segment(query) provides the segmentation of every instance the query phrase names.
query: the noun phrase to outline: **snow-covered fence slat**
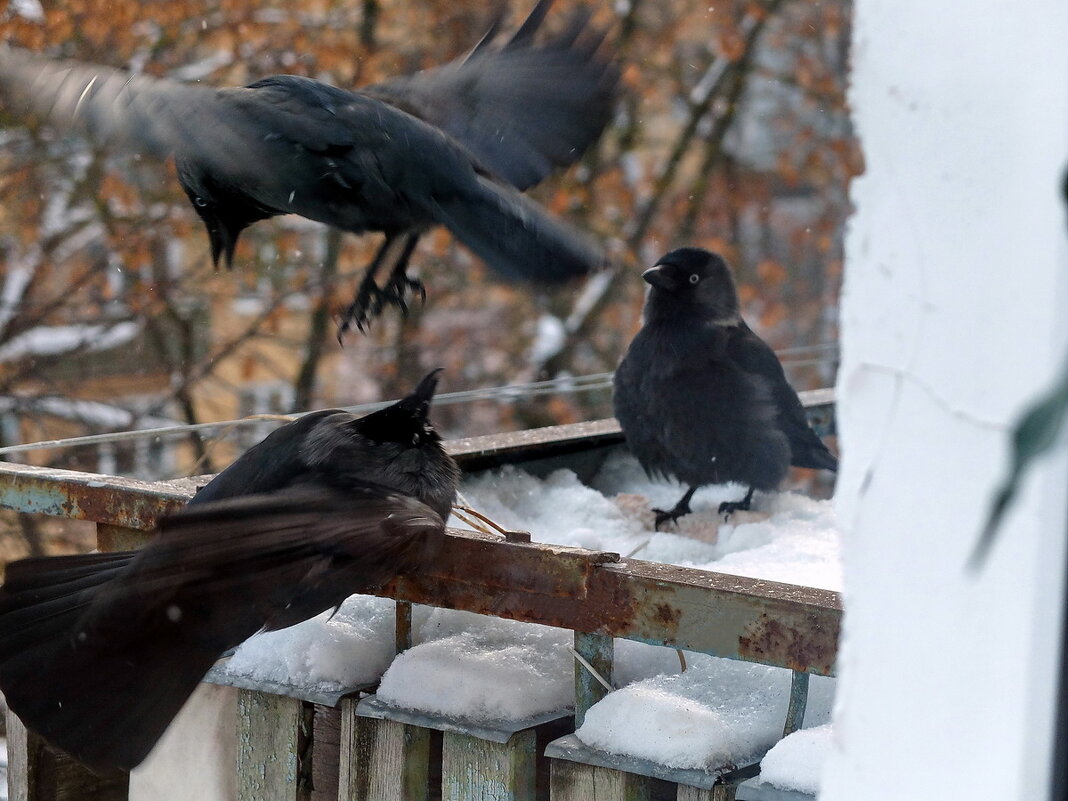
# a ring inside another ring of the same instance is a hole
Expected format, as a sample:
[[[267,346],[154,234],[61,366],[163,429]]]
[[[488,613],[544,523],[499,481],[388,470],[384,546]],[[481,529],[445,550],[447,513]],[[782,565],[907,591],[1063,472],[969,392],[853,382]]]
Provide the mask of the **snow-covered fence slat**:
[[[450,529],[440,562],[432,573],[391,582],[380,594],[397,600],[397,647],[402,651],[411,644],[411,602],[572,629],[576,648],[606,679],[611,677],[613,636],[825,675],[833,673],[841,611],[834,592],[629,559],[621,563],[615,555]],[[233,727],[240,773],[238,798],[321,799],[423,798],[430,783],[452,790],[445,797],[480,798],[501,785],[516,799],[544,798],[543,786],[550,786],[553,801],[648,797],[651,775],[679,783],[679,799],[730,798],[731,788],[699,785],[650,766],[625,763],[609,766],[577,755],[550,760],[543,759],[548,723],[532,724],[501,739],[438,721],[408,722],[363,714],[353,698],[313,698],[294,688],[244,688],[240,703],[257,714],[239,715]],[[160,516],[180,507],[204,480],[148,482],[0,462],[0,505],[12,509],[97,522],[101,549],[131,548],[143,541]],[[581,475],[592,472],[609,451],[623,443],[616,421],[608,420],[449,442],[448,447],[467,472],[515,462],[538,475],[566,465]],[[605,693],[598,680],[576,663],[577,717]],[[51,797],[28,770],[11,770],[12,796],[32,801]],[[817,423],[833,426],[833,399],[827,391],[804,398]],[[313,765],[325,762],[334,769],[313,783],[326,791],[308,793]],[[795,680],[796,702],[803,704],[804,688]],[[327,738],[319,730],[326,720],[334,727]],[[78,792],[79,798],[115,797]],[[532,776],[537,775],[538,795],[532,795]],[[494,765],[494,770],[468,768],[479,765]],[[244,773],[260,776],[259,785]]]

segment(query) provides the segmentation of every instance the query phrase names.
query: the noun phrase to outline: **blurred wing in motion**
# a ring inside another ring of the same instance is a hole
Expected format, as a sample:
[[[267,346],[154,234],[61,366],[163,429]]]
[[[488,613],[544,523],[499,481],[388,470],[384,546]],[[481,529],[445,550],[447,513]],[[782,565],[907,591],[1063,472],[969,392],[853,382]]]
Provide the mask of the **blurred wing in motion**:
[[[158,537],[140,552],[22,560],[9,566],[6,583],[0,589],[0,685],[13,711],[31,728],[80,760],[94,766],[132,768],[144,759],[218,655],[261,629],[286,627],[334,606],[350,594],[372,589],[396,574],[418,569],[434,558],[443,540],[444,525],[439,516],[417,500],[373,486],[342,491],[307,484],[275,493],[206,503],[163,520]]]
[[[576,7],[566,28],[536,45],[534,39],[550,8],[552,0],[540,0],[523,24],[506,44],[494,47],[491,42],[499,27],[497,23],[468,56],[457,61],[368,87],[367,93],[391,103],[436,126],[462,143],[488,171],[523,191],[544,179],[554,168],[572,165],[598,138],[610,119],[619,75],[618,67],[600,50],[606,33],[589,27],[590,10]]]

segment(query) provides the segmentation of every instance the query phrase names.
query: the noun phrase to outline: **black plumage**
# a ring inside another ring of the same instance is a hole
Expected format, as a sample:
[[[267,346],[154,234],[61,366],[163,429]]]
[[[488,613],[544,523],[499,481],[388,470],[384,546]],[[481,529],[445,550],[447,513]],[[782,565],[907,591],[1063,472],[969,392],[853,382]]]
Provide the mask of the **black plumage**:
[[[162,520],[156,537],[140,551],[26,559],[9,564],[0,595],[0,686],[11,708],[26,725],[83,762],[96,767],[132,768],[144,759],[216,658],[258,631],[285,628],[338,605],[352,593],[371,591],[396,575],[420,570],[432,562],[443,543],[444,527],[456,490],[459,471],[426,418],[439,373],[433,372],[405,400],[362,418],[337,410],[319,411],[278,429],[217,476],[183,510]]]
[[[742,320],[733,276],[721,256],[698,248],[682,248],[669,252],[642,276],[651,285],[644,310],[644,320],[614,376],[614,407],[629,447],[648,474],[676,478],[690,488],[672,510],[656,510],[656,528],[689,512],[689,501],[698,486],[736,481],[750,488],[742,501],[722,503],[718,511],[727,515],[737,509],[748,509],[754,490],[774,490],[786,476],[790,465],[835,471],[838,461],[810,427],[800,400],[788,382],[777,356]]]
[[[0,48],[0,93],[9,111],[33,111],[51,121],[82,128],[100,141],[163,157],[173,154],[181,184],[208,231],[213,258],[230,264],[240,232],[255,221],[291,212],[350,232],[381,231],[387,235],[342,323],[363,326],[388,302],[404,308],[406,293],[423,287],[404,270],[421,232],[440,223],[508,280],[559,281],[602,267],[604,254],[589,238],[551,216],[518,192],[543,180],[552,169],[572,164],[598,138],[610,115],[619,70],[602,54],[603,33],[589,28],[589,11],[578,9],[562,33],[534,41],[552,1],[541,0],[508,43],[492,45],[499,21],[465,59],[352,92],[298,76],[274,75],[241,88],[217,89],[165,80],[94,65],[50,61],[20,49]],[[374,277],[385,269],[390,276],[380,288]]]

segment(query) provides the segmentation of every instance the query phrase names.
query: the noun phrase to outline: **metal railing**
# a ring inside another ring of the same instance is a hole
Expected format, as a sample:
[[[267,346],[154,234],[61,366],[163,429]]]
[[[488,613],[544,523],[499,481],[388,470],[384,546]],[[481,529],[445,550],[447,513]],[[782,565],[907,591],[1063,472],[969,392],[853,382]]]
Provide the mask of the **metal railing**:
[[[520,533],[504,539],[476,532],[449,529],[440,558],[432,571],[394,580],[378,594],[397,600],[397,651],[411,645],[411,604],[417,603],[572,629],[575,650],[604,676],[611,677],[614,637],[791,669],[795,678],[784,732],[798,727],[804,714],[808,674],[833,675],[841,616],[840,596],[830,591],[619,557],[614,554],[533,542]],[[599,786],[614,786],[606,777],[625,772],[621,786],[638,786],[650,776],[680,784],[679,798],[729,798],[736,771],[677,771],[591,752],[566,735],[608,691],[576,660],[575,724],[555,724],[553,744],[543,743],[545,720],[525,730],[487,732],[484,727],[381,708],[373,698],[358,702],[359,687],[326,699],[296,687],[247,687],[241,691],[242,714],[236,724],[286,731],[240,732],[236,771],[253,771],[256,782],[237,780],[239,799],[368,799],[437,797],[428,787],[441,786],[444,798],[544,798],[546,755],[553,756],[550,781],[552,801],[615,797],[586,792],[582,771],[607,771]],[[0,462],[0,506],[14,510],[96,522],[101,550],[128,549],[145,541],[161,516],[180,508],[203,482],[196,479],[152,482]],[[450,452],[467,472],[507,463],[522,464],[536,473],[575,464],[589,466],[623,443],[616,421],[605,420],[448,442]],[[48,748],[14,723],[10,778],[12,798],[31,800],[53,797],[42,785],[72,771],[59,754],[41,756]],[[264,779],[264,760],[273,765],[284,756],[303,764],[332,762],[334,775],[279,774],[273,783]],[[802,394],[815,425],[833,428],[833,398],[829,390]],[[486,767],[450,775],[464,759],[481,763],[494,748],[505,749],[487,763],[506,768],[505,779]],[[339,745],[328,747],[314,735],[320,714],[340,731]],[[80,798],[126,798],[121,784],[78,790]],[[437,754],[434,737],[444,737],[444,752]],[[506,795],[491,795],[493,787],[505,787]],[[264,748],[286,751],[265,757]]]

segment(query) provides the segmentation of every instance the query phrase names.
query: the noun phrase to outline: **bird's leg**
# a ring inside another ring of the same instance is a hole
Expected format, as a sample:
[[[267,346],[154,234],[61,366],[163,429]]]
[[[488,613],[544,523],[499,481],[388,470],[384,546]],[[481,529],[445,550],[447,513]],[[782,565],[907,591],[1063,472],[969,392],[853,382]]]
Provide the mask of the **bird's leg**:
[[[740,510],[749,511],[755,488],[751,486],[745,496],[741,501],[731,502],[725,502],[721,503],[718,509],[719,513],[723,515],[725,522],[733,512]]]
[[[338,331],[338,341],[354,324],[361,332],[380,311],[383,303],[382,292],[375,281],[375,275],[381,268],[392,245],[396,241],[396,237],[387,234],[384,242],[365,271],[355,298],[343,314],[343,319]]]
[[[401,252],[382,291],[385,299],[399,307],[403,314],[407,314],[408,308],[405,297],[409,291],[420,295],[421,302],[425,304],[426,296],[425,285],[418,279],[413,279],[406,274],[406,268],[419,238],[419,233],[410,232],[404,235],[404,244]]]
[[[669,521],[676,523],[678,518],[690,513],[691,509],[689,503],[697,487],[690,487],[687,491],[671,510],[667,511],[655,508],[652,510],[655,514],[654,530],[659,530],[662,524]]]
[[[405,296],[408,291],[419,292],[425,302],[425,289],[421,282],[406,275],[405,269],[417,243],[419,234],[415,232],[408,232],[401,235],[389,235],[366,270],[354,300],[346,310],[338,332],[339,341],[354,324],[361,332],[378,315],[386,304],[397,305],[405,315],[408,309]],[[375,276],[389,260],[393,262],[389,277],[384,287],[379,287],[375,280]]]

